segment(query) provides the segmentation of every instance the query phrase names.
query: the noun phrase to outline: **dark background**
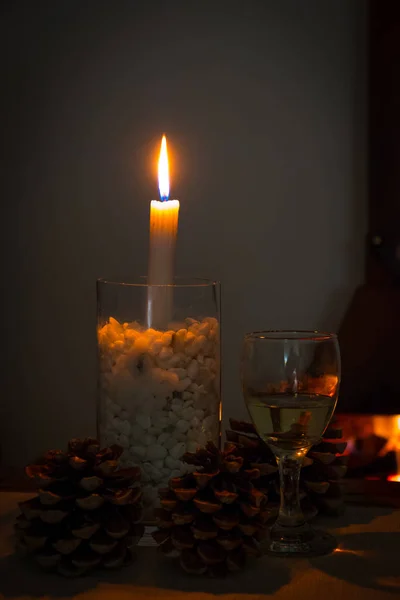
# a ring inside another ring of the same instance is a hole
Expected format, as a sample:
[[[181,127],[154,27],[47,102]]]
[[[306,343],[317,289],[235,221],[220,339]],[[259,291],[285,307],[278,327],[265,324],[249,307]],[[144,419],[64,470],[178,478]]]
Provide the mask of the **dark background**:
[[[366,222],[365,181],[366,66],[365,2],[338,0],[154,1],[51,1],[7,2],[2,10],[2,127],[4,146],[2,193],[4,389],[1,400],[0,435],[4,463],[22,464],[46,447],[63,445],[69,436],[95,432],[95,281],[98,276],[129,277],[146,272],[149,201],[157,196],[156,161],[161,134],[166,131],[172,155],[172,195],[181,200],[177,263],[178,274],[220,278],[223,285],[225,415],[241,416],[243,409],[237,369],[241,337],[246,330],[265,328],[336,328],[358,282],[362,281]]]

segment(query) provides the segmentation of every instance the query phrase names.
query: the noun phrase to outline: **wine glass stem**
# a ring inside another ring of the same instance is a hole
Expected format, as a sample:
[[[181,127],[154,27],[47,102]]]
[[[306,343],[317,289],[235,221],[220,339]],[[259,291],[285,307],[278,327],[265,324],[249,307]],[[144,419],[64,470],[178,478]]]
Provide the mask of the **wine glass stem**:
[[[277,524],[283,527],[297,527],[305,524],[304,517],[300,506],[299,489],[299,480],[303,457],[294,458],[292,454],[284,456],[276,456],[279,468],[280,478],[280,499],[281,499],[278,519]]]

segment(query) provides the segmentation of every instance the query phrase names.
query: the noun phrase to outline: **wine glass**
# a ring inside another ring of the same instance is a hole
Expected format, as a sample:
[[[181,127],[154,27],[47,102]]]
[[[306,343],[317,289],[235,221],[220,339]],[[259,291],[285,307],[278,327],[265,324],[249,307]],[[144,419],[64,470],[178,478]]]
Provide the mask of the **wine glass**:
[[[251,418],[258,433],[274,453],[279,467],[280,483],[280,506],[278,519],[271,529],[267,549],[268,553],[290,556],[323,554],[332,551],[336,546],[336,540],[330,534],[313,529],[305,520],[300,506],[299,489],[299,478],[303,459],[310,448],[319,442],[330,421],[336,405],[340,380],[340,352],[336,334],[311,331],[259,331],[245,335],[242,356],[242,382],[244,398]]]

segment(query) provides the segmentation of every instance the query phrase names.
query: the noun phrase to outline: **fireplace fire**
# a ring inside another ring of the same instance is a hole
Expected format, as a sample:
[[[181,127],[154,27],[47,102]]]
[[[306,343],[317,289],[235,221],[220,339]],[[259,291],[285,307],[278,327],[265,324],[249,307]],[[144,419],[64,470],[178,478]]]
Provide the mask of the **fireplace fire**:
[[[400,482],[400,415],[373,415],[351,414],[337,414],[335,424],[343,430],[343,438],[347,440],[348,444],[345,452],[348,456],[348,477],[372,479],[385,479],[389,481]]]

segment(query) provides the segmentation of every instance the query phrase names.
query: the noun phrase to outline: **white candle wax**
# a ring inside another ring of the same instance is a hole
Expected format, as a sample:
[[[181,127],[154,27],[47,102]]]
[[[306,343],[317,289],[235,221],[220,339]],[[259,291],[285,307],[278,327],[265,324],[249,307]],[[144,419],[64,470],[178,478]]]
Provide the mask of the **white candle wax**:
[[[161,201],[152,200],[150,207],[150,242],[149,251],[148,284],[150,285],[148,297],[148,327],[166,327],[172,315],[172,288],[166,287],[172,285],[174,280],[174,266],[176,239],[178,225],[179,205],[179,200],[168,200],[169,190],[168,159],[165,135],[163,136],[160,153],[159,166],[159,185]]]

